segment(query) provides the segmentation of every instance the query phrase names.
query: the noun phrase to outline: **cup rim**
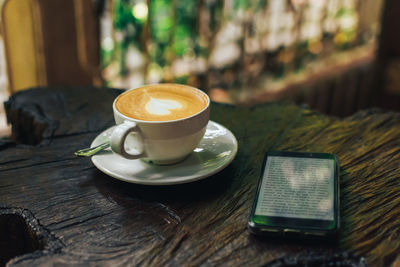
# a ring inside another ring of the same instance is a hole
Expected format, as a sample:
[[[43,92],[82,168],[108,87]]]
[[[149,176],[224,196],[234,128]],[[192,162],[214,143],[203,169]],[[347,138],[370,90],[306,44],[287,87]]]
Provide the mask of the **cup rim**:
[[[183,84],[167,83],[155,83],[151,84],[147,84],[137,87],[129,89],[119,95],[114,99],[112,107],[113,107],[113,111],[117,113],[117,114],[125,119],[131,120],[136,122],[152,124],[164,124],[182,121],[195,117],[202,113],[208,109],[211,101],[208,95],[203,91],[195,87]],[[116,100],[122,95],[129,92],[130,91],[138,89],[149,86],[155,86],[158,85],[171,85],[176,86],[176,85],[184,87],[188,87],[190,88],[198,91],[205,96],[207,100],[207,104],[203,109],[196,113],[190,116],[178,119],[173,120],[161,121],[152,121],[136,119],[125,115],[120,112],[116,107]]]

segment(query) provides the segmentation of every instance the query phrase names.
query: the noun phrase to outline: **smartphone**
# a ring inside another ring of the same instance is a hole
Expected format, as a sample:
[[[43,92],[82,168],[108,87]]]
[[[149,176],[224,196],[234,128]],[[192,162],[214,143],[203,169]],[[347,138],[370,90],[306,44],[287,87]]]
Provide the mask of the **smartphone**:
[[[302,236],[306,237],[335,238],[340,227],[339,200],[339,165],[338,158],[335,154],[321,153],[281,152],[267,152],[264,158],[262,170],[248,223],[248,228],[252,234],[263,235]]]

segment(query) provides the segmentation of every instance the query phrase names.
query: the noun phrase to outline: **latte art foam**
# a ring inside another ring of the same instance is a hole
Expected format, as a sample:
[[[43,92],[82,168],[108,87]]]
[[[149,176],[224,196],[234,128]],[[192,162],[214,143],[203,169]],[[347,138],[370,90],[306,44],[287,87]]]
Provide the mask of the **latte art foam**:
[[[181,104],[177,101],[176,101],[169,99],[158,99],[151,97],[150,96],[150,100],[146,103],[145,108],[148,113],[154,115],[170,115],[172,110],[178,109],[182,109],[183,108]]]
[[[118,111],[124,115],[135,119],[147,121],[166,121],[180,119],[192,116],[205,108],[208,104],[208,100],[204,93],[191,87],[182,85],[170,84],[161,84],[157,85],[151,85],[132,90],[120,95],[117,99],[115,104]]]

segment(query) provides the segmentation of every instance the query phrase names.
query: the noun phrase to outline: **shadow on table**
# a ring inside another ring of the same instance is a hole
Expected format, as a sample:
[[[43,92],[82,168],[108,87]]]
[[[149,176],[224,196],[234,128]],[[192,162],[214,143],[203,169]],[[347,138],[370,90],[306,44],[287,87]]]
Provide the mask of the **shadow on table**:
[[[97,170],[95,172],[95,176],[90,182],[94,184],[101,194],[118,202],[122,200],[135,199],[145,201],[161,201],[174,202],[176,201],[188,203],[198,201],[205,199],[213,199],[226,193],[232,182],[231,168],[229,166],[219,173],[211,176],[202,180],[185,184],[157,186],[151,185],[143,185],[124,182],[113,178]]]

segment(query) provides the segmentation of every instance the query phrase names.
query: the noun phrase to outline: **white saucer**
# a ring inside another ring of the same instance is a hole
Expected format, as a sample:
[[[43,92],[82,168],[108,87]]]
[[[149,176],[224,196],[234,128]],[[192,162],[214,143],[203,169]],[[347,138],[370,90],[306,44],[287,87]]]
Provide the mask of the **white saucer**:
[[[108,149],[99,154],[92,156],[92,161],[99,170],[110,176],[123,181],[132,183],[148,185],[167,185],[187,183],[206,178],[220,171],[230,164],[236,155],[238,147],[236,138],[227,128],[211,120],[208,124],[206,132],[202,140],[196,149],[183,161],[179,163],[171,165],[163,166],[154,165],[140,160],[128,160],[112,152]],[[115,126],[109,128],[97,136],[92,143],[91,147],[96,146],[108,140]]]

